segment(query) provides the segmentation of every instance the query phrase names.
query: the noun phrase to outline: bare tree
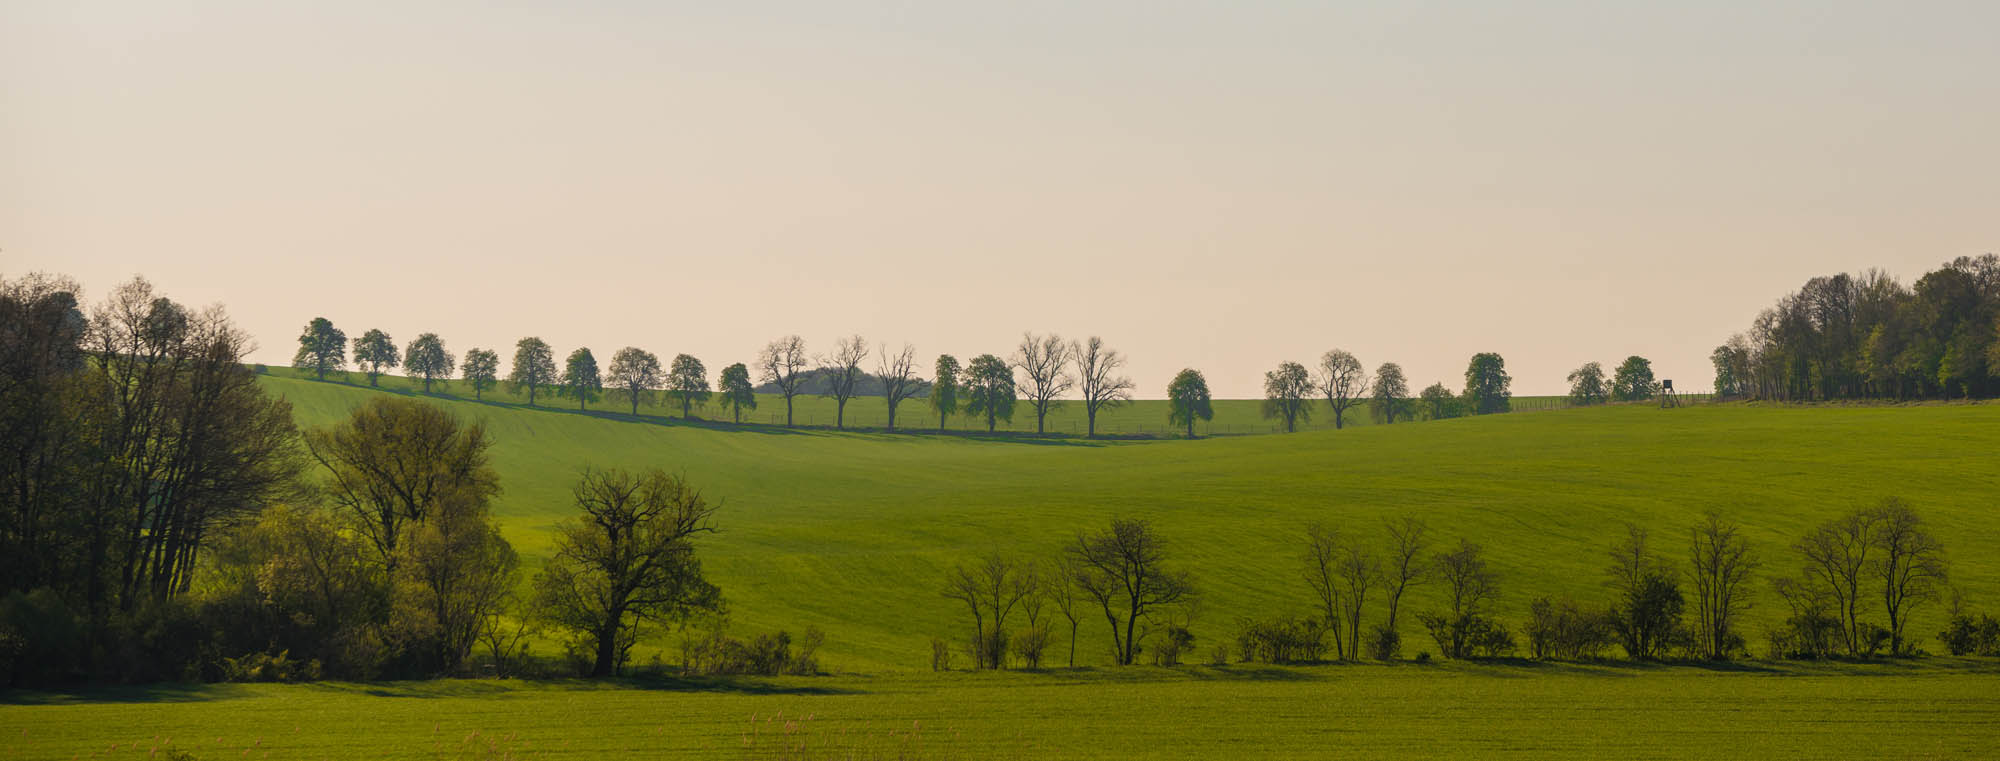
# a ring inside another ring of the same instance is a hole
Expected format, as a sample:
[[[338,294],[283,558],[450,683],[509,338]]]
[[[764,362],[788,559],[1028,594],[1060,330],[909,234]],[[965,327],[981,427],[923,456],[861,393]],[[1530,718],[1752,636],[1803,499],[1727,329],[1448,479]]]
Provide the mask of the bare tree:
[[[1054,333],[1039,337],[1031,333],[1025,333],[1013,359],[1013,365],[1026,375],[1028,382],[1022,387],[1036,412],[1038,434],[1045,433],[1046,414],[1061,405],[1058,397],[1075,387],[1075,378],[1066,372],[1071,356],[1071,346]]]
[[[773,341],[760,352],[757,367],[760,373],[760,382],[773,384],[778,388],[786,403],[786,427],[793,426],[793,399],[799,392],[805,380],[808,360],[804,341],[798,335],[789,335]]]
[[[914,347],[907,342],[899,352],[891,353],[885,345],[878,359],[878,377],[883,384],[885,401],[887,409],[887,429],[893,431],[895,427],[896,415],[900,403],[914,395],[918,385],[918,379],[914,372]]]
[[[1400,600],[1409,587],[1422,582],[1429,569],[1420,559],[1427,548],[1427,523],[1409,515],[1387,521],[1386,529],[1390,542],[1387,564],[1386,591],[1389,597],[1386,626],[1392,632],[1396,630]]]
[[[1333,412],[1336,430],[1342,428],[1346,411],[1363,403],[1369,391],[1370,380],[1360,362],[1350,353],[1340,349],[1333,349],[1323,355],[1320,362],[1314,384],[1326,398]]]
[[[1487,565],[1480,546],[1461,539],[1455,549],[1438,555],[1436,561],[1436,575],[1446,590],[1449,610],[1442,614],[1425,614],[1426,623],[1448,657],[1463,658],[1472,652],[1473,638],[1477,634],[1484,609],[1499,593],[1497,576]]]
[[[1342,622],[1347,628],[1345,660],[1359,661],[1361,648],[1361,621],[1363,616],[1365,599],[1369,590],[1381,577],[1381,563],[1377,558],[1357,545],[1349,544],[1341,549],[1336,568],[1341,594]]]
[[[1067,666],[1075,668],[1076,639],[1080,621],[1079,616],[1077,589],[1075,582],[1079,568],[1074,557],[1065,554],[1058,557],[1054,570],[1043,579],[1047,598],[1053,603],[1069,625],[1068,652]]]
[[[965,602],[973,619],[973,654],[978,668],[997,669],[1002,667],[1006,649],[1005,620],[1029,590],[1019,580],[1020,570],[1014,562],[995,552],[970,565],[962,564],[947,572],[944,597]]]
[[[1313,523],[1306,528],[1306,548],[1302,557],[1303,577],[1316,598],[1325,625],[1334,635],[1334,650],[1337,658],[1344,658],[1347,651],[1344,633],[1340,624],[1343,618],[1342,586],[1339,580],[1340,572],[1341,547],[1337,531],[1321,523]]]
[[[1080,534],[1069,551],[1076,564],[1075,585],[1099,606],[1110,626],[1117,665],[1132,665],[1138,652],[1138,627],[1163,609],[1190,601],[1194,593],[1192,583],[1184,574],[1165,568],[1165,543],[1144,520],[1114,519],[1106,530]]]
[[[1747,586],[1758,563],[1736,525],[1710,510],[1692,530],[1691,563],[1697,606],[1696,617],[1700,632],[1700,645],[1708,658],[1724,659],[1733,651],[1741,648],[1743,640],[1735,631],[1738,618],[1751,606]]]
[[[1101,338],[1092,335],[1086,342],[1071,345],[1069,351],[1077,367],[1087,418],[1087,436],[1094,437],[1096,419],[1100,410],[1115,407],[1130,401],[1134,385],[1130,377],[1114,374],[1125,365],[1125,356],[1104,346]]]
[[[1883,584],[1883,598],[1889,623],[1891,653],[1906,653],[1904,634],[1910,613],[1916,606],[1939,599],[1941,588],[1947,579],[1943,546],[1929,531],[1915,511],[1898,498],[1891,497],[1884,500],[1874,511],[1877,517],[1876,530],[1873,537],[1877,556],[1874,571]]]
[[[833,398],[836,402],[836,428],[844,428],[844,407],[857,393],[859,382],[864,374],[859,365],[869,353],[868,344],[860,335],[850,337],[839,339],[833,353],[820,358],[819,373],[826,379],[828,391],[825,395]]]
[[[1874,542],[1877,516],[1873,511],[1859,510],[1814,528],[1795,545],[1806,560],[1804,571],[1807,584],[1822,590],[1833,600],[1842,629],[1842,635],[1850,655],[1858,655],[1864,644],[1863,626],[1859,619],[1861,583],[1868,568],[1868,553]]]

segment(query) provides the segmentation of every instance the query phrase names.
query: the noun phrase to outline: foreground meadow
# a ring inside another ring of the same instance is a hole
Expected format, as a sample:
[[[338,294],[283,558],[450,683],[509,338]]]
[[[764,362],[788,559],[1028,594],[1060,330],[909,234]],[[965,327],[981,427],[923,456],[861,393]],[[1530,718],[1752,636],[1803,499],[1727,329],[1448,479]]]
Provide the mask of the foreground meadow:
[[[961,608],[939,595],[945,569],[986,552],[1047,560],[1079,532],[1119,515],[1150,519],[1171,544],[1170,563],[1190,571],[1203,598],[1192,629],[1198,658],[1235,637],[1240,618],[1309,613],[1310,594],[1298,579],[1302,528],[1322,520],[1362,542],[1378,541],[1383,518],[1412,514],[1428,521],[1441,544],[1464,537],[1484,545],[1501,582],[1498,617],[1516,627],[1532,599],[1550,593],[1605,600],[1606,548],[1630,520],[1655,531],[1662,554],[1684,562],[1688,528],[1705,509],[1732,514],[1763,560],[1746,629],[1753,651],[1763,653],[1763,634],[1786,610],[1763,577],[1796,573],[1800,563],[1789,545],[1810,526],[1892,494],[1906,499],[1930,522],[1953,560],[1952,581],[1975,611],[2000,605],[2000,539],[1991,518],[2000,507],[2000,405],[1889,407],[1623,406],[1524,413],[1346,430],[1194,440],[1085,441],[712,427],[602,413],[437,399],[452,414],[487,425],[502,486],[494,511],[532,576],[549,547],[550,527],[574,513],[570,489],[582,467],[666,467],[723,503],[716,534],[700,540],[704,568],[722,589],[739,633],[818,627],[828,635],[822,662],[833,671],[928,669],[930,637],[960,638]],[[329,425],[379,390],[272,376],[266,388],[291,400],[301,426]],[[1077,649],[1079,666],[1107,663],[1108,633],[1097,616],[1083,622]],[[1920,610],[1912,628],[1920,646],[1936,651],[1945,608],[1935,604]],[[1411,616],[1403,621],[1404,657],[1436,648]],[[1435,586],[1419,586],[1405,603],[1412,612],[1436,605]],[[656,631],[645,646],[674,658],[676,635]]]
[[[2000,745],[2000,663],[1933,658],[1920,664],[1738,664],[1716,668],[1608,665],[1464,664],[1285,667],[1242,666],[815,677],[728,681],[529,682],[482,680],[371,684],[165,686],[0,696],[0,757],[19,759],[160,759],[179,749],[198,759],[336,759],[901,758],[909,759],[1498,758],[1588,757],[1637,759],[1984,758]]]

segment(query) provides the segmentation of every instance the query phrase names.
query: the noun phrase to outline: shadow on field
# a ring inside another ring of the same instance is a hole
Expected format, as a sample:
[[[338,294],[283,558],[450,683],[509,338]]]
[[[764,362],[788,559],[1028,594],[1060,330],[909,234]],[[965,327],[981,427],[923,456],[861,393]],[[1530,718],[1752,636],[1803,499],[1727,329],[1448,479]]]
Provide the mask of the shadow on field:
[[[77,704],[205,702],[255,697],[257,693],[239,684],[153,684],[149,685],[130,685],[30,691],[22,690],[0,690],[0,705],[19,705],[23,706]]]

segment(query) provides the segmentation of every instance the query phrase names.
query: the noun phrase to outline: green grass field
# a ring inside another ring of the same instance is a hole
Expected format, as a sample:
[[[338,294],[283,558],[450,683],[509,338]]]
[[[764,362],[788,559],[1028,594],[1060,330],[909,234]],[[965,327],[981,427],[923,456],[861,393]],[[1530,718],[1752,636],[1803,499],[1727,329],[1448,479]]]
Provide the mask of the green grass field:
[[[550,758],[828,759],[1601,758],[1633,759],[1988,758],[2000,741],[2000,677],[1995,664],[1936,659],[1914,664],[1741,666],[1724,669],[1604,665],[1456,664],[1381,666],[1131,668],[1025,673],[893,674],[682,683],[458,681],[415,683],[153,687],[0,697],[0,757],[29,761],[86,758],[156,761],[179,748],[200,759],[371,759]]]
[[[2000,601],[2000,536],[1990,521],[2000,497],[2000,405],[1895,407],[1615,406],[1302,433],[1205,439],[1107,442],[711,427],[666,420],[445,399],[437,403],[489,426],[504,491],[495,509],[532,570],[548,549],[549,525],[572,514],[568,489],[581,466],[660,467],[682,472],[725,506],[701,552],[743,632],[816,625],[828,633],[827,664],[836,669],[865,671],[928,668],[928,638],[959,632],[958,610],[939,595],[941,575],[953,563],[990,551],[1049,558],[1073,534],[1120,514],[1153,519],[1201,588],[1197,651],[1233,635],[1240,617],[1306,611],[1307,594],[1296,573],[1302,526],[1317,519],[1373,540],[1385,516],[1408,513],[1426,517],[1442,541],[1465,536],[1486,545],[1503,582],[1503,617],[1517,621],[1532,597],[1553,592],[1600,600],[1606,547],[1628,519],[1656,530],[1662,550],[1681,553],[1687,527],[1702,509],[1719,508],[1741,520],[1770,574],[1796,569],[1788,544],[1814,522],[1892,494],[1910,500],[1932,523],[1955,559],[1954,579],[1975,606]],[[376,390],[273,376],[268,387],[291,400],[302,425],[329,424]],[[1104,626],[1085,622],[1078,651],[1082,665],[1107,661]],[[1754,642],[1783,605],[1761,582],[1750,629]],[[1915,632],[1927,640],[1943,620],[1935,605],[1917,619]],[[1408,653],[1430,647],[1412,619],[1403,621]],[[1406,610],[1427,608],[1434,590],[1418,588]]]
[[[462,758],[468,733],[549,757],[815,757],[1006,758],[1422,757],[1819,758],[1868,754],[1913,758],[1987,757],[2000,743],[2000,663],[1939,657],[1877,664],[1738,663],[1722,667],[1439,663],[1385,666],[1109,668],[1104,624],[1085,621],[1078,648],[1080,671],[928,674],[928,638],[960,633],[958,609],[938,594],[945,567],[989,550],[1045,559],[1075,533],[1120,515],[1153,519],[1202,590],[1195,658],[1234,635],[1241,617],[1308,612],[1296,562],[1304,523],[1319,519],[1374,541],[1385,515],[1422,515],[1441,539],[1483,542],[1502,577],[1501,617],[1515,627],[1532,597],[1559,592],[1601,601],[1605,547],[1630,520],[1656,530],[1662,550],[1682,553],[1688,526],[1702,509],[1722,509],[1742,522],[1769,575],[1797,570],[1789,542],[1812,523],[1895,494],[1921,510],[1952,553],[1954,582],[1978,610],[1999,604],[2000,405],[1599,407],[1282,435],[1099,441],[718,426],[657,417],[437,397],[437,404],[490,427],[504,490],[495,511],[532,572],[549,548],[549,525],[572,514],[567,489],[584,465],[679,470],[725,506],[701,551],[711,578],[723,588],[739,634],[816,625],[829,635],[822,661],[835,676],[693,683],[448,681],[434,683],[174,686],[0,695],[0,758],[146,758],[168,738],[202,758]],[[307,426],[331,424],[371,394],[403,393],[279,376],[265,380]],[[1755,647],[1783,606],[1760,578],[1749,628]],[[1913,623],[1913,634],[1932,650],[1944,610],[1932,605]],[[1406,618],[1405,654],[1436,649]],[[1404,604],[1413,612],[1433,605],[1435,590],[1419,587]],[[673,634],[656,632],[648,649],[671,649]],[[800,743],[829,753],[780,754]]]

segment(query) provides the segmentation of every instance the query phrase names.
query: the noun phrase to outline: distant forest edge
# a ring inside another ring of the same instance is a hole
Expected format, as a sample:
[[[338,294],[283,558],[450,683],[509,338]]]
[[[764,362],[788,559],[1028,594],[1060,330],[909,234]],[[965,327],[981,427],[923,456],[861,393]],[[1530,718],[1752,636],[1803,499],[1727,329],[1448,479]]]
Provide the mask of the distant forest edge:
[[[1714,350],[1715,388],[1719,394],[1782,401],[1822,401],[1856,399],[1938,399],[1993,398],[2000,390],[2000,256],[1989,254],[1977,257],[1960,257],[1920,277],[1909,287],[1879,269],[1812,278],[1799,290],[1757,315],[1747,332],[1735,335]]]

